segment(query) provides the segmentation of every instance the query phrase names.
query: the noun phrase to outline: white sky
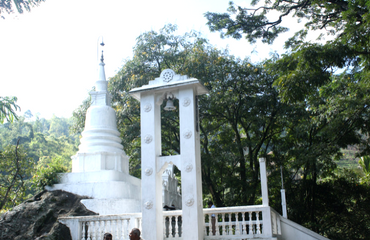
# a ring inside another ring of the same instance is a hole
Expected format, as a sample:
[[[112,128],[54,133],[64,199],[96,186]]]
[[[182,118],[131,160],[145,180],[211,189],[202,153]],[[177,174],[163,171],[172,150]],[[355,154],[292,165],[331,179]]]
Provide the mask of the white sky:
[[[59,117],[70,117],[72,113],[88,95],[89,91],[97,79],[97,43],[99,36],[103,36],[105,44],[104,50],[105,68],[107,79],[115,75],[122,65],[122,60],[131,57],[136,38],[143,32],[151,30],[158,30],[168,23],[177,24],[179,29],[179,34],[192,30],[200,31],[217,47],[222,48],[229,47],[230,53],[243,58],[248,56],[254,61],[268,57],[269,52],[280,49],[284,41],[279,41],[272,46],[266,45],[251,46],[246,40],[220,39],[218,33],[210,33],[206,25],[205,12],[226,12],[228,5],[228,0],[190,0],[185,1],[173,0],[138,0],[134,1],[122,0],[47,0],[38,7],[33,8],[30,13],[6,15],[4,20],[0,20],[0,96],[17,96],[22,113],[30,109],[33,114],[39,113],[41,117],[51,118],[54,114]],[[258,51],[252,54],[253,50]]]

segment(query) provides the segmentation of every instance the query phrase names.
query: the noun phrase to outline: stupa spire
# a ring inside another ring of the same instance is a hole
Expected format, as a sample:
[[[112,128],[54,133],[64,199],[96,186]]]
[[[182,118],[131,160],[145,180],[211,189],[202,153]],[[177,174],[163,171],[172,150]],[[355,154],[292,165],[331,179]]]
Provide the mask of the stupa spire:
[[[101,52],[101,56],[99,64],[99,68],[98,79],[96,83],[96,91],[107,91],[107,83],[106,79],[105,70],[104,66],[105,66],[103,53],[103,49]],[[105,45],[102,39],[102,41],[99,45],[103,47]]]

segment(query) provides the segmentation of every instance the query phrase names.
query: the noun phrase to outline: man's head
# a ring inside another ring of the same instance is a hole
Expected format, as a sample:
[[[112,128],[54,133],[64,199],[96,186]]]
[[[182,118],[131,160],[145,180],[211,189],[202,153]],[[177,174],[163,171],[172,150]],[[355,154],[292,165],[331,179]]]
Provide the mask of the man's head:
[[[105,233],[104,236],[104,240],[112,240],[112,234],[108,233]]]
[[[140,230],[137,228],[133,228],[130,233],[129,235],[130,239],[131,240],[139,240],[140,238]]]
[[[210,208],[213,204],[213,202],[212,201],[208,201],[208,207]]]

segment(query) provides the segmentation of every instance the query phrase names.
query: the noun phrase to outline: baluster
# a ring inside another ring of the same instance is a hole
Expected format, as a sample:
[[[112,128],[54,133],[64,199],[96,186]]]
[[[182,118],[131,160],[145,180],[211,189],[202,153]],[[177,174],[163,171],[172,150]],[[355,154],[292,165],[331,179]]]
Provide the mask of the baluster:
[[[125,236],[126,230],[125,230],[126,228],[127,220],[123,219],[120,221],[122,221],[121,230],[120,236],[120,240],[122,240],[126,239],[126,234]]]
[[[129,225],[130,227],[130,219],[128,219],[127,221],[126,219],[127,225],[126,226],[126,230],[124,234],[123,232],[124,238],[124,239],[128,239],[129,237],[130,229]]]
[[[178,218],[179,232],[179,237],[183,237],[183,227],[182,222],[183,224],[181,212]]]
[[[142,227],[142,219],[140,218],[137,219],[138,224],[138,228],[141,229]]]
[[[97,240],[95,234],[96,230],[95,232],[95,222],[93,221],[89,222],[92,224],[90,226],[91,230],[90,239],[93,240]]]
[[[118,240],[122,240],[122,238],[124,231],[124,221],[123,219],[119,219],[118,221],[117,219],[118,225],[117,229],[120,229],[118,230],[117,231],[117,238]]]
[[[103,239],[103,233],[102,224],[101,220],[98,220],[95,227],[97,232],[97,239],[100,240],[98,239]]]
[[[113,228],[112,226],[112,232],[111,232],[113,236],[113,239],[115,240],[119,240],[118,235],[118,220],[113,220],[112,223]]]
[[[164,224],[163,225],[164,230],[163,231],[164,237],[163,235],[164,239],[167,237],[166,231],[167,227],[166,216],[164,216],[163,221]]]
[[[82,236],[81,240],[86,240],[85,235],[85,228],[86,222],[82,222]]]
[[[253,227],[252,216],[252,212],[248,212],[249,214],[249,235],[253,235]]]
[[[261,234],[260,228],[259,213],[260,212],[256,212],[256,221],[257,227],[256,225],[257,229],[257,233],[256,231],[257,234]]]
[[[238,220],[239,216],[239,213],[237,213],[239,212],[235,213],[235,219],[236,217],[235,224],[236,224],[235,231],[235,235],[240,235],[239,218]]]
[[[222,223],[221,228],[221,233],[220,235],[218,224],[218,219],[216,219],[217,224],[216,233],[217,236],[221,235],[225,235],[225,229],[226,231],[225,226],[225,213],[222,213],[222,220],[221,225]]]
[[[172,215],[169,220],[170,220],[170,237],[173,238],[174,238],[175,234],[175,229],[174,220],[175,216]]]
[[[232,235],[232,213],[229,213],[229,222],[228,235]]]
[[[87,224],[88,230],[86,239],[91,239],[92,235],[91,236],[92,232],[92,222],[88,222],[88,226]]]
[[[178,222],[178,217],[180,216],[175,216],[175,238],[179,237],[179,233]]]
[[[245,212],[242,212],[242,226],[241,233],[242,235],[246,235],[247,233],[245,219]]]
[[[109,219],[107,222],[107,232],[112,234],[112,223]]]
[[[204,228],[204,236],[209,236],[207,234],[206,219],[207,214],[204,214],[203,219],[204,226],[203,224]]]
[[[101,220],[101,225],[102,237],[101,237],[102,239],[104,235],[107,231],[106,230],[106,220]]]
[[[99,240],[104,237],[101,236],[103,235],[100,230],[100,226],[101,220],[97,219],[94,223],[94,235],[96,239],[97,240]]]

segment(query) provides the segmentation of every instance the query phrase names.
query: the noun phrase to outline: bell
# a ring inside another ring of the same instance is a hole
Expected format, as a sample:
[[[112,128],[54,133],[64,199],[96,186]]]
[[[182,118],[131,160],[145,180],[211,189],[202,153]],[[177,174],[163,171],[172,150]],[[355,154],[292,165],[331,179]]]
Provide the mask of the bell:
[[[177,108],[173,105],[173,101],[171,100],[167,100],[166,107],[165,105],[164,110],[168,111],[172,111],[176,109]]]

